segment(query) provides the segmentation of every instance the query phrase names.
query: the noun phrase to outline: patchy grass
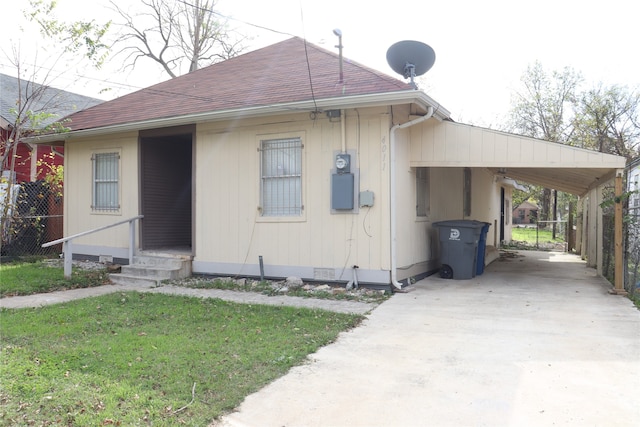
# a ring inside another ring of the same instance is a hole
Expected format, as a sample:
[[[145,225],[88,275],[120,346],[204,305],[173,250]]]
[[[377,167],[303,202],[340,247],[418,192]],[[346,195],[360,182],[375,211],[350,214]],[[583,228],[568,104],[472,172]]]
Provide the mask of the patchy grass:
[[[308,284],[302,287],[288,288],[284,282],[262,281],[247,279],[217,278],[196,276],[185,279],[163,281],[164,284],[199,289],[212,289],[229,290],[245,292],[255,292],[270,296],[279,295],[284,295],[308,298],[356,301],[374,303],[382,303],[392,295],[382,290],[378,290],[361,288],[347,291],[344,286],[312,285]]]
[[[203,426],[237,406],[245,397],[304,361],[307,355],[336,339],[338,334],[359,324],[363,317],[309,309],[236,304],[219,300],[129,292],[119,293],[36,309],[2,310],[0,370],[0,424],[16,426],[38,425],[57,426],[82,425],[104,425]]]
[[[60,290],[91,287],[109,283],[108,275],[106,269],[94,270],[85,270],[76,268],[72,269],[72,277],[68,279],[64,277],[63,268],[47,266],[41,262],[19,262],[17,263],[8,263],[0,265],[0,297],[16,296],[50,292]]]

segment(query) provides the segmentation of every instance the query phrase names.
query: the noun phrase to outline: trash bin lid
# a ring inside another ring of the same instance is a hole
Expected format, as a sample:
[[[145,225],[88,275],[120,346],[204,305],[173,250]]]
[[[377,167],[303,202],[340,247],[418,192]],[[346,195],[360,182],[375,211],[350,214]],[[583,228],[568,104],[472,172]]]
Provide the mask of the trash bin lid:
[[[437,227],[447,227],[468,228],[481,228],[485,227],[488,223],[483,222],[475,220],[446,220],[444,221],[434,222],[433,225]]]

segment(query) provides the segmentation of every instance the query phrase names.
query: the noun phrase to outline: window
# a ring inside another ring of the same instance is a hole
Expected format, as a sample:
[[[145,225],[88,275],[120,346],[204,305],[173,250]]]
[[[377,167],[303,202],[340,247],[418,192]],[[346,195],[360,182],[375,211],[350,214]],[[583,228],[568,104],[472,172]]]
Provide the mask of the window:
[[[523,209],[519,209],[519,218],[520,220],[524,220],[525,218],[525,210]]]
[[[472,191],[471,187],[472,179],[472,173],[470,168],[465,168],[464,171],[463,178],[464,182],[463,183],[464,187],[463,192],[463,215],[467,217],[471,216],[471,199]]]
[[[430,210],[429,178],[429,168],[423,167],[418,167],[416,170],[416,217],[428,217]]]
[[[92,209],[95,211],[117,211],[120,209],[119,198],[119,153],[114,152],[108,153],[97,153],[92,156],[93,170]]]
[[[300,138],[289,138],[285,139],[264,140],[260,142],[261,162],[261,215],[267,217],[282,217],[301,216],[303,207],[302,202],[302,142]]]

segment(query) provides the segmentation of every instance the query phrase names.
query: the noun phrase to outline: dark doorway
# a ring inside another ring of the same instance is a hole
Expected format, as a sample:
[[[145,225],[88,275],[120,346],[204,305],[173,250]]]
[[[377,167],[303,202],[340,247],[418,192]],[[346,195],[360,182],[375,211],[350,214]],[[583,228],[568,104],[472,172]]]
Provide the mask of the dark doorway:
[[[194,133],[191,126],[141,132],[140,137],[141,183],[141,213],[144,217],[141,222],[141,249],[186,249],[192,247],[192,150]]]
[[[500,219],[501,217],[500,226],[500,246],[502,243],[505,239],[505,227],[506,209],[505,190],[502,186],[501,189],[501,212]]]

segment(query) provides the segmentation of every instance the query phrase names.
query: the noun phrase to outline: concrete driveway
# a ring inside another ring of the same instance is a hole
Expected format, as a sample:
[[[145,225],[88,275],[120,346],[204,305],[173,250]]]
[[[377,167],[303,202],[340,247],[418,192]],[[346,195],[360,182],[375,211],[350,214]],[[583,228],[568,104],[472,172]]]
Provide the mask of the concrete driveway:
[[[247,398],[238,410],[219,421],[218,426],[530,426],[640,426],[640,313],[627,298],[608,294],[609,284],[575,256],[558,253],[519,252],[517,257],[496,261],[478,278],[462,281],[446,280],[433,276],[417,283],[409,293],[397,294],[374,310],[362,326],[341,335],[337,341],[312,355],[308,364],[292,369],[288,374]]]

